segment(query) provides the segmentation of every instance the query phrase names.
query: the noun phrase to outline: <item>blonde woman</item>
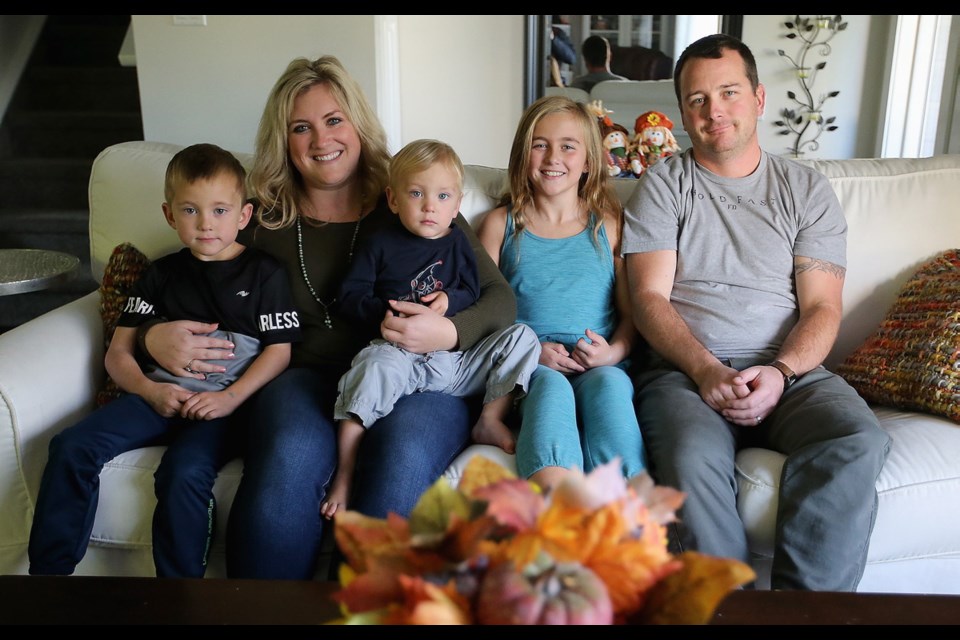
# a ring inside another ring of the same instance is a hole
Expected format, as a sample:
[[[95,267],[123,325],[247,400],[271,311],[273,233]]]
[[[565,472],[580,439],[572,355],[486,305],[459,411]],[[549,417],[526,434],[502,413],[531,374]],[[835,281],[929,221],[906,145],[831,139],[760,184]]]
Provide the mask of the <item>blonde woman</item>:
[[[334,300],[360,241],[392,217],[385,196],[389,158],[384,131],[361,89],[335,57],[324,56],[316,60],[294,59],[271,90],[260,122],[250,183],[257,203],[257,225],[247,234],[250,245],[262,248],[285,264],[302,323],[303,341],[294,345],[290,368],[260,392],[252,403],[243,477],[231,510],[227,538],[228,575],[235,578],[310,579],[315,573],[324,521],[320,511],[337,465],[337,423],[333,416],[338,381],[370,336],[335,313]],[[449,394],[426,392],[400,398],[391,414],[370,427],[363,440],[362,463],[355,471],[351,508],[372,517],[384,518],[390,510],[404,516],[470,440],[469,401]],[[416,353],[470,347],[483,337],[514,322],[515,300],[509,285],[486,255],[466,220],[459,214],[456,221],[478,253],[481,295],[475,304],[447,318],[413,302],[395,302],[380,327],[384,338]],[[163,365],[182,368],[187,362],[203,373],[218,368],[202,360],[223,354],[210,348],[231,348],[229,344],[202,337],[211,327],[168,322],[152,328],[145,336],[146,349]]]

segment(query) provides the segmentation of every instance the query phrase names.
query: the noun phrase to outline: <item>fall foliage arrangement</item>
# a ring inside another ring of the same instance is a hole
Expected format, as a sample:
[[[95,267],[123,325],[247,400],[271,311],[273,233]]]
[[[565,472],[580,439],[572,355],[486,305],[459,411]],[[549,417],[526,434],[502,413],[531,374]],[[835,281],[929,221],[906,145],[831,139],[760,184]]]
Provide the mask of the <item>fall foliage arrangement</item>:
[[[573,473],[548,494],[485,457],[471,458],[456,489],[443,477],[423,494],[408,519],[392,514],[377,520],[349,510],[336,515],[335,536],[346,562],[340,567],[341,589],[333,595],[345,616],[336,623],[372,624],[706,624],[718,604],[731,590],[756,578],[752,569],[740,561],[687,552],[674,556],[668,551],[665,525],[675,520],[685,495],[674,489],[656,486],[647,474],[624,481],[617,459],[586,474]]]

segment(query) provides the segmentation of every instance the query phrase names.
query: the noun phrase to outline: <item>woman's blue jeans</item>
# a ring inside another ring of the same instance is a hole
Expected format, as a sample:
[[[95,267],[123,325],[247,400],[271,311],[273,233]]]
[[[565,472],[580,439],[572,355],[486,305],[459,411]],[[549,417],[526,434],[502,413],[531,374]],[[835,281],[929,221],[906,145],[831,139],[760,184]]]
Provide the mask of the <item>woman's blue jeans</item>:
[[[318,511],[337,466],[336,425],[333,415],[339,377],[308,368],[293,368],[284,372],[260,391],[249,408],[248,438],[244,455],[244,473],[230,513],[227,535],[227,572],[231,578],[312,579],[316,572],[325,520]],[[363,437],[348,509],[382,519],[390,510],[406,517],[423,492],[437,479],[468,443],[472,424],[467,400],[440,393],[417,393],[400,399],[391,413],[375,423]]]

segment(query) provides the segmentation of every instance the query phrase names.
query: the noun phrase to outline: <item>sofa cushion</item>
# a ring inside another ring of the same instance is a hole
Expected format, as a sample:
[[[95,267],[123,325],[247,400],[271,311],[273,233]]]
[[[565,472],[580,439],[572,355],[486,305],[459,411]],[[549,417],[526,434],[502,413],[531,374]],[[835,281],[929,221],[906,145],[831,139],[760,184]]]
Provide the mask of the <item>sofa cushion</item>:
[[[949,249],[923,265],[905,284],[877,330],[862,343],[838,368],[838,372],[869,402],[900,408],[928,412],[960,422],[960,287],[960,251]]]
[[[507,185],[505,172],[500,169],[475,165],[471,165],[465,174],[463,189],[464,194],[461,203],[461,212],[470,224],[476,229],[481,221],[483,214],[497,206],[497,198],[505,192]]]
[[[514,474],[518,473],[516,466],[516,459],[515,454],[508,454],[502,449],[493,445],[477,444],[471,444],[457,456],[442,475],[450,484],[454,488],[458,487],[460,480],[467,465],[474,456],[479,455],[486,457]]]
[[[919,266],[945,250],[955,247],[960,234],[960,215],[955,215],[960,179],[960,155],[941,155],[927,158],[862,158],[846,160],[800,160],[801,163],[826,175],[843,208],[848,228],[847,241],[847,268],[843,291],[843,318],[835,344],[824,364],[833,371],[875,330],[895,301],[898,292]]]
[[[104,330],[104,348],[108,348],[113,336],[117,323],[127,299],[131,288],[150,263],[149,259],[131,243],[122,243],[115,248],[107,263],[99,290],[100,298],[100,309]],[[104,386],[98,393],[96,399],[97,406],[102,406],[117,398],[122,392],[113,380],[107,375]]]
[[[91,539],[97,543],[115,546],[127,546],[150,545],[152,538],[151,529],[152,517],[156,502],[154,490],[154,476],[167,447],[154,446],[124,452],[105,464],[100,476],[101,488],[98,507]],[[223,541],[227,518],[242,472],[242,460],[236,459],[226,465],[219,473],[214,488],[214,495],[218,505],[215,540]]]
[[[960,438],[956,437],[958,428],[954,423],[941,417],[875,406],[874,411],[882,427],[893,439],[892,449],[876,482],[879,503],[876,521],[868,553],[868,565],[881,566],[916,560],[956,562],[960,555],[960,512],[952,508],[960,487],[960,470],[955,462],[960,458]],[[736,463],[738,493],[738,510],[746,530],[754,565],[768,565],[772,559],[780,477],[785,456],[765,449],[750,448],[738,452]],[[910,534],[901,523],[934,523],[938,525]],[[950,592],[955,592],[956,587],[940,586]],[[871,585],[862,585],[860,590],[871,589]]]
[[[100,492],[97,510],[90,540],[91,551],[102,548],[149,552],[152,541],[152,518],[156,503],[154,488],[154,475],[167,448],[154,446],[124,452],[105,464],[100,474]],[[242,460],[234,459],[219,471],[213,490],[217,506],[216,528],[206,577],[224,577],[224,543],[228,516],[242,473]],[[79,574],[95,573],[97,554],[88,552],[78,569]],[[152,563],[148,561],[149,571],[153,570]]]

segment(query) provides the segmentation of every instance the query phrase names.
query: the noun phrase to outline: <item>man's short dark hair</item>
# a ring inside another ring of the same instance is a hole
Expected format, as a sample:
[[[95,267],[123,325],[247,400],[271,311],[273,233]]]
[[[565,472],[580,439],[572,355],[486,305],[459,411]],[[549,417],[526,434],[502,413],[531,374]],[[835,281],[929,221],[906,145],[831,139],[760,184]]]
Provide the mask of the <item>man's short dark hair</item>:
[[[674,78],[675,92],[678,102],[681,103],[681,73],[688,60],[693,58],[708,59],[718,59],[722,57],[724,50],[733,50],[739,53],[744,62],[745,72],[755,94],[759,84],[759,80],[756,62],[754,56],[748,46],[736,37],[726,34],[718,33],[703,37],[690,44],[681,54],[674,69]]]
[[[587,65],[594,67],[605,67],[607,64],[607,58],[610,50],[609,41],[602,36],[592,35],[585,39],[582,45],[582,54]]]

